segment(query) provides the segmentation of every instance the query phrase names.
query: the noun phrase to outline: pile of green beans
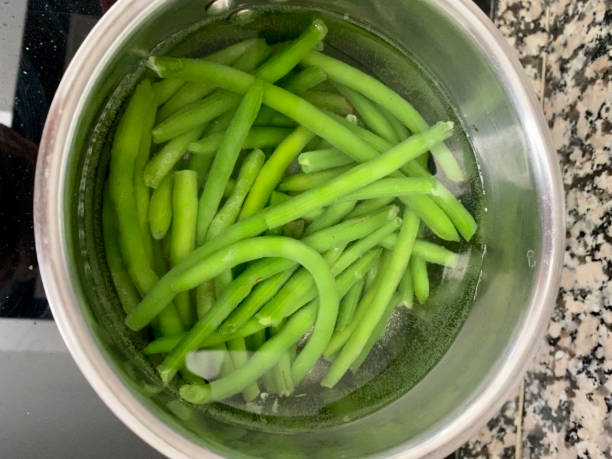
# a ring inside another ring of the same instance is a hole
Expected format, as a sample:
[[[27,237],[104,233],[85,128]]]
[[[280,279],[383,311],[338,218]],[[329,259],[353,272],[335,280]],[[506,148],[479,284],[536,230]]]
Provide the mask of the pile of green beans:
[[[323,387],[334,387],[348,371],[357,372],[382,334],[395,307],[425,307],[430,291],[428,263],[456,268],[460,256],[444,246],[447,241],[469,240],[476,231],[476,221],[462,205],[425,167],[429,153],[450,179],[463,180],[463,172],[444,143],[452,133],[452,123],[440,122],[430,126],[404,98],[367,74],[321,52],[328,27],[318,18],[294,41],[272,45],[260,38],[245,40],[201,58],[152,57],[147,61],[159,80],[142,79],[131,96],[114,132],[108,178],[104,191],[102,223],[107,264],[130,330],[149,330],[150,342],[141,350],[155,362],[163,384],[178,378],[181,398],[197,405],[240,395],[249,403],[259,398],[261,390],[289,397],[323,356],[333,363],[320,382]],[[207,354],[217,356],[217,371],[186,368],[186,362]]]

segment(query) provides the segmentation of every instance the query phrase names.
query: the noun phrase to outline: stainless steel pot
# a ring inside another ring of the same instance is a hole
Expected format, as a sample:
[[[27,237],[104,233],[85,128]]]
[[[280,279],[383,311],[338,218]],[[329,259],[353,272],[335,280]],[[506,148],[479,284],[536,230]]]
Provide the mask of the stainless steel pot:
[[[486,17],[468,0],[254,0],[250,1],[158,0],[122,0],[101,19],[72,61],[53,101],[42,140],[36,177],[35,206],[36,241],[42,275],[55,320],[77,364],[96,391],[121,420],[159,451],[174,457],[248,456],[313,457],[393,456],[400,457],[442,456],[457,447],[493,415],[520,377],[543,336],[557,290],[564,243],[564,213],[562,184],[546,125],[530,85],[513,53]],[[113,306],[104,291],[108,283],[99,260],[97,217],[105,157],[101,140],[112,118],[104,119],[105,106],[119,103],[128,86],[118,84],[126,74],[138,69],[138,62],[163,39],[214,15],[242,9],[237,18],[249,17],[242,7],[258,8],[265,4],[283,8],[302,7],[325,10],[362,26],[410,54],[447,94],[473,146],[483,179],[487,210],[482,216],[480,236],[487,248],[480,285],[470,315],[450,350],[424,379],[398,400],[359,420],[334,427],[286,435],[258,431],[225,423],[177,403],[169,391],[161,391],[132,344],[140,338],[117,329]]]

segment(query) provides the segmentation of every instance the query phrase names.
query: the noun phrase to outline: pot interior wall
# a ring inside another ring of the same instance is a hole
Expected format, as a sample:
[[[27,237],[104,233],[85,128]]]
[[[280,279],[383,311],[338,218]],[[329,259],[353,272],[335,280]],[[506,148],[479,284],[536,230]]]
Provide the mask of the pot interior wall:
[[[316,448],[317,458],[374,454],[418,443],[460,412],[478,394],[511,350],[514,333],[520,326],[532,291],[541,235],[534,175],[528,156],[528,141],[517,117],[511,96],[505,93],[495,73],[474,43],[425,1],[397,1],[392,8],[384,1],[356,2],[349,1],[217,2],[206,11],[201,1],[167,1],[135,31],[109,59],[86,98],[87,110],[82,114],[71,151],[64,205],[68,221],[66,239],[84,313],[101,347],[125,382],[152,412],[193,441],[224,455],[280,456],[301,455]],[[104,260],[99,222],[102,190],[108,164],[108,139],[124,99],[145,71],[141,57],[153,52],[192,56],[256,34],[262,28],[273,31],[266,38],[277,40],[297,35],[312,17],[298,12],[304,9],[322,9],[329,26],[328,50],[351,58],[407,97],[427,119],[453,119],[463,127],[449,142],[473,179],[452,190],[466,197],[466,204],[479,218],[480,230],[473,243],[455,247],[470,254],[464,258],[465,269],[448,278],[445,287],[438,289],[423,315],[402,313],[397,318],[398,330],[380,354],[368,364],[375,376],[363,388],[349,394],[338,394],[322,413],[308,413],[279,421],[254,414],[216,406],[194,409],[178,401],[175,387],[162,388],[150,363],[137,352],[144,346],[144,336],[129,332],[123,325],[123,314],[117,301]],[[418,352],[424,345],[431,351],[423,362]],[[375,360],[387,366],[379,375]],[[419,320],[435,321],[435,327],[423,325]],[[480,278],[476,300],[471,296]],[[450,106],[439,100],[442,92]],[[354,26],[339,26],[343,19]],[[219,7],[230,3],[229,11]],[[452,340],[451,348],[441,357]]]

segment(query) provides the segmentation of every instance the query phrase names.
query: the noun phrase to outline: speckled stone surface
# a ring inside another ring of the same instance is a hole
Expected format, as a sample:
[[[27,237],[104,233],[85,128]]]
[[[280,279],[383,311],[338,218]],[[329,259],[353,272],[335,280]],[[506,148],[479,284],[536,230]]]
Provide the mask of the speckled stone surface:
[[[567,241],[562,282],[557,303],[545,340],[519,388],[502,409],[477,436],[455,453],[455,457],[513,457],[612,458],[612,281],[612,60],[612,0],[501,0],[496,11],[496,24],[516,50],[542,101],[562,170],[567,203]]]

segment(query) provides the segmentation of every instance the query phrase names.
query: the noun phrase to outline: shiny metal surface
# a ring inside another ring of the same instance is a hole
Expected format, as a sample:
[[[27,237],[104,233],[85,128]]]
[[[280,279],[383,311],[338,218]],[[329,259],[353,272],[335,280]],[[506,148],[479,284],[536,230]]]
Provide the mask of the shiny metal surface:
[[[487,245],[482,278],[472,311],[451,349],[427,376],[403,397],[373,414],[343,426],[287,436],[252,431],[198,418],[192,413],[163,407],[164,396],[137,381],[147,379],[133,369],[111,338],[113,331],[99,325],[87,301],[88,290],[95,287],[82,282],[75,264],[77,245],[70,211],[78,185],[75,171],[98,167],[88,163],[85,147],[89,130],[102,105],[124,75],[163,38],[203,17],[206,2],[187,0],[125,0],[114,6],[95,28],[73,60],[59,88],[47,121],[37,168],[35,199],[35,217],[37,249],[45,286],[60,331],[78,365],[101,398],[130,428],[162,453],[175,457],[250,456],[293,453],[318,457],[362,456],[437,457],[449,453],[491,417],[521,376],[543,335],[557,291],[564,241],[563,194],[558,167],[540,107],[513,53],[487,18],[469,0],[397,0],[390,9],[388,1],[306,0],[233,2],[217,0],[207,14],[223,13],[228,8],[275,3],[285,7],[295,4],[339,13],[350,12],[350,19],[387,39],[412,56],[439,84],[457,112],[473,146],[483,178],[487,209],[481,220],[481,237]]]

